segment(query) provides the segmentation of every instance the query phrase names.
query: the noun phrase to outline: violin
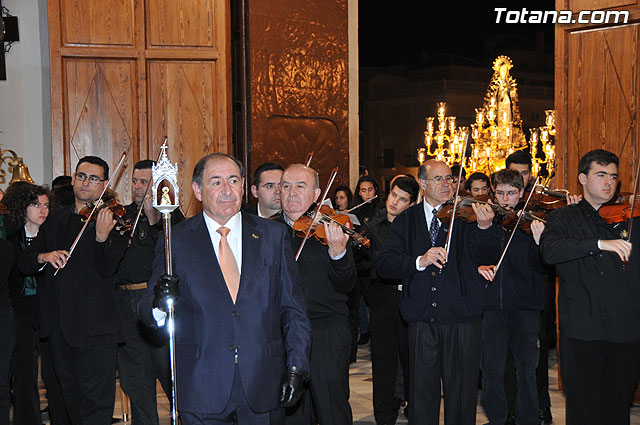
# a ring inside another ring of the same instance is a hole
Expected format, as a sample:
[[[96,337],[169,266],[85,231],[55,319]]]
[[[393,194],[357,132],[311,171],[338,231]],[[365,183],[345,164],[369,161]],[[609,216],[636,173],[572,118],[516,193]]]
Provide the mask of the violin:
[[[127,212],[123,205],[119,203],[114,195],[106,193],[99,202],[95,213],[91,215],[95,205],[95,201],[92,201],[86,204],[78,213],[82,218],[83,222],[88,220],[95,221],[97,217],[97,211],[107,207],[113,214],[116,221],[116,229],[122,235],[132,230],[132,224],[130,219],[123,219]]]
[[[471,223],[477,221],[477,217],[471,205],[474,203],[488,204],[499,217],[502,227],[506,230],[511,231],[514,227],[519,215],[523,216],[517,226],[527,234],[531,234],[531,221],[536,220],[546,223],[546,211],[530,211],[528,208],[522,212],[512,209],[502,207],[496,203],[489,203],[489,195],[482,195],[475,198],[461,197],[458,202],[458,209],[455,214],[455,218],[459,218],[466,222]],[[451,219],[453,204],[449,200],[438,212],[437,217],[444,223],[448,223]]]
[[[599,210],[600,217],[608,224],[613,224],[625,222],[634,217],[640,217],[640,199],[636,199],[632,205],[628,200],[632,198],[627,198],[624,202],[606,205],[603,205]]]
[[[530,204],[532,208],[536,209],[551,210],[567,206],[566,198],[569,193],[567,190],[561,189],[550,189],[541,185],[536,185],[534,188],[534,193],[531,199]],[[530,192],[524,192],[523,198],[527,198]]]
[[[309,236],[314,236],[322,245],[327,245],[327,238],[323,223],[335,223],[339,225],[343,231],[360,244],[366,247],[370,247],[370,240],[357,233],[351,228],[353,225],[348,216],[344,214],[336,213],[332,208],[327,205],[322,205],[313,224],[312,219],[315,208],[314,203],[306,214],[304,214],[293,224],[293,228],[299,236],[304,237],[310,229]]]

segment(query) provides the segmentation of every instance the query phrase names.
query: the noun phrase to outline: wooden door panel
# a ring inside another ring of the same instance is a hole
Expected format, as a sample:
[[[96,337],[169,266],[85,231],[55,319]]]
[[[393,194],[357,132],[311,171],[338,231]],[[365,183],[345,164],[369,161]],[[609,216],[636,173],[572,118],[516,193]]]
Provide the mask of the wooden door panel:
[[[138,155],[138,140],[135,76],[135,61],[110,61],[69,59],[65,61],[67,96],[66,102],[68,113],[65,120],[65,135],[70,147],[70,169],[74,170],[78,160],[85,155],[94,155],[105,159],[111,168],[115,167],[123,152],[128,150],[127,166],[119,179],[117,185],[112,185],[119,193],[123,201],[130,201],[130,174]]]
[[[215,21],[215,7],[214,0],[147,0],[147,8],[148,46],[208,47],[214,47]]]
[[[170,62],[150,61],[148,65],[149,109],[149,132],[153,146],[152,151],[156,156],[164,137],[168,137],[170,158],[180,166],[180,201],[184,211],[189,211],[191,215],[200,208],[190,188],[193,169],[198,160],[206,154],[222,150],[218,143],[220,130],[216,115],[215,107],[218,95],[214,89],[216,79],[214,62]]]
[[[580,157],[590,150],[600,148],[612,151],[620,157],[620,173],[626,187],[630,185],[626,180],[631,176],[632,162],[637,153],[636,127],[634,119],[637,109],[638,65],[638,24],[634,25],[571,33],[568,38],[568,105],[567,112],[568,138],[566,142],[568,175],[570,186],[575,178]]]
[[[130,46],[134,45],[134,13],[135,7],[134,0],[60,0],[63,12],[61,16],[63,23],[63,35],[62,40],[64,45],[97,45]]]

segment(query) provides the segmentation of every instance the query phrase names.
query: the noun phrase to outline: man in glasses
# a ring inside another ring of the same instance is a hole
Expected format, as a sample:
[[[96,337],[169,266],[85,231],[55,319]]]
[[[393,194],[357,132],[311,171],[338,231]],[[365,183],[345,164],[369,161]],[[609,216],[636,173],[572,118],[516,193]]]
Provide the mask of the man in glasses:
[[[476,270],[479,261],[473,256],[472,233],[478,230],[476,225],[455,220],[449,252],[444,248],[448,234],[448,226],[436,216],[444,203],[452,198],[454,192],[451,171],[442,161],[428,160],[418,168],[418,180],[424,201],[409,208],[394,220],[385,246],[378,258],[376,271],[379,278],[390,279],[402,279],[401,313],[408,324],[410,374],[409,421],[415,424],[438,425],[442,386],[447,424],[475,425],[477,386],[480,360],[481,316],[483,305],[483,284]]]
[[[251,190],[253,197],[257,199],[257,205],[246,210],[249,212],[260,217],[268,218],[280,212],[281,208],[280,193],[280,181],[285,168],[277,164],[268,162],[262,164],[256,169]]]
[[[99,211],[95,222],[90,222],[79,240],[71,257],[69,249],[85,223],[83,217],[78,214],[87,202],[94,201],[100,196],[108,178],[109,168],[105,161],[96,156],[85,156],[78,163],[73,177],[74,203],[53,212],[41,227],[37,237],[20,257],[19,265],[23,273],[30,274],[41,269],[45,269],[45,277],[39,290],[41,307],[40,316],[40,337],[49,338],[55,371],[61,385],[67,415],[70,423],[94,424],[110,424],[115,398],[115,375],[117,344],[124,341],[115,290],[117,266],[126,247],[127,239],[114,230],[113,212],[106,208]]]

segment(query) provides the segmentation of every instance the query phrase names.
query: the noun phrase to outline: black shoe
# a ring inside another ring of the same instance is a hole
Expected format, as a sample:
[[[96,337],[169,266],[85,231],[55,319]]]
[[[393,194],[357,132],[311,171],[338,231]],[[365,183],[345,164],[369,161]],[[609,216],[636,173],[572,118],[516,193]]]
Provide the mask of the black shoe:
[[[361,334],[358,343],[358,345],[364,345],[368,343],[370,339],[370,334],[368,333],[363,333],[365,334]]]
[[[505,425],[516,425],[516,419],[515,414],[511,413],[509,413],[505,422]]]
[[[553,421],[551,412],[549,407],[545,408],[543,408],[539,409],[538,417],[541,421],[540,424],[543,425],[548,425],[552,424]]]

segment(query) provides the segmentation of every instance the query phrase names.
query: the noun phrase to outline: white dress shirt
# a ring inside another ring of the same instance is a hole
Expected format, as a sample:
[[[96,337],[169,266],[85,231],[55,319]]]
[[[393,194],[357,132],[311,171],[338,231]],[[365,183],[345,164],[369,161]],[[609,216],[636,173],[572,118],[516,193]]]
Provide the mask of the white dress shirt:
[[[423,202],[423,206],[427,225],[427,234],[429,234],[429,227],[433,218],[433,210],[434,208],[438,210],[440,209],[442,204],[435,206],[431,206],[424,198]],[[418,256],[416,260],[416,270],[420,271],[424,271],[427,267],[422,267],[418,264],[421,257],[422,256]]]
[[[211,218],[204,212],[203,213],[205,223],[209,232],[209,235],[217,258],[219,258],[219,247],[221,236],[217,231],[220,227],[226,227],[230,229],[227,239],[236,261],[240,274],[242,270],[242,226],[241,213],[239,212],[233,216],[223,225],[221,225],[216,221]]]

